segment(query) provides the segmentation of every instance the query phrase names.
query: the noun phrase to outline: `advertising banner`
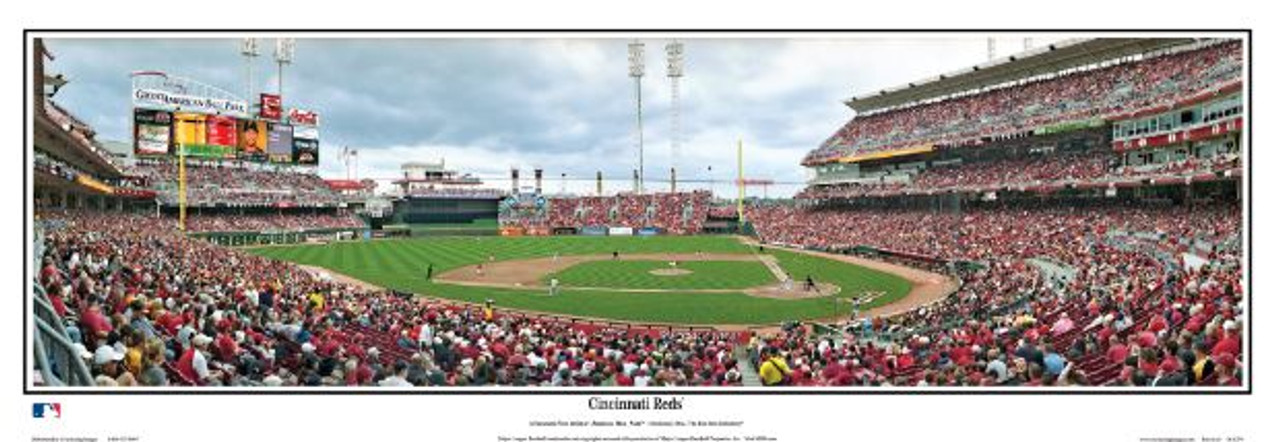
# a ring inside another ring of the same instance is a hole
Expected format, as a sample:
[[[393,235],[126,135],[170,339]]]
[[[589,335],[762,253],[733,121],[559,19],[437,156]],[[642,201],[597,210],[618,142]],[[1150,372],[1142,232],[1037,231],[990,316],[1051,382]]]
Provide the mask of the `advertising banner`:
[[[294,126],[293,131],[293,138],[301,138],[313,140],[319,140],[319,130],[315,127],[307,126]]]
[[[319,119],[318,114],[312,111],[294,108],[289,110],[289,119],[291,123],[295,125],[314,126],[319,126]]]
[[[185,112],[211,114],[233,114],[241,116],[249,116],[249,105],[245,101],[221,99],[181,94],[153,89],[133,89],[133,102],[135,107],[153,109],[177,111],[181,110]]]
[[[295,164],[312,165],[318,164],[319,142],[313,139],[297,138],[296,133],[293,142],[293,160]]]
[[[193,144],[191,145],[185,145],[185,150],[188,157],[215,159],[232,159],[236,157],[236,146],[223,146],[204,144]],[[179,148],[175,145],[175,149]]]
[[[240,141],[238,148],[240,158],[258,161],[262,161],[266,159],[267,154],[266,150],[268,141],[268,136],[265,122],[258,120],[239,120]]]
[[[637,230],[636,234],[639,236],[654,236],[660,234],[660,229],[653,227],[645,227]]]
[[[608,236],[629,236],[633,235],[633,229],[629,227],[610,227],[608,230]]]
[[[585,226],[580,229],[580,234],[588,236],[604,236],[608,234],[608,229],[603,226]]]
[[[206,143],[210,145],[232,147],[237,145],[237,120],[233,117],[217,115],[206,116]]]
[[[172,133],[172,114],[166,111],[161,111],[141,109],[135,109],[135,123],[134,150],[137,155],[163,155],[169,153]]]
[[[75,178],[77,183],[103,193],[113,193],[113,187],[84,174],[80,174]]]
[[[260,117],[265,119],[278,120],[282,117],[281,99],[280,95],[262,93],[264,94],[260,94]]]
[[[269,122],[267,125],[267,154],[271,162],[286,163],[293,161],[293,127],[287,124]]]
[[[202,114],[180,112],[173,114],[174,128],[172,140],[175,147],[186,145],[186,146],[203,145],[207,144],[206,137],[206,116]]]
[[[1094,128],[1103,126],[1106,122],[1099,117],[1090,119],[1071,121],[1043,127],[1035,129],[1034,132],[1037,135],[1044,135],[1079,130],[1089,128]]]

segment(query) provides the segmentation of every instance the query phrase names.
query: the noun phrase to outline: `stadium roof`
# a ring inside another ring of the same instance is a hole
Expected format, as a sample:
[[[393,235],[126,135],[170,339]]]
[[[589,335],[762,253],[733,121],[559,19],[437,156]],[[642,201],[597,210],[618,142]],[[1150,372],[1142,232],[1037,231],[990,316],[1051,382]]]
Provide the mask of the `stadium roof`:
[[[844,103],[859,113],[864,113],[977,89],[989,86],[1050,73],[1193,42],[1192,38],[1101,38],[1066,40],[1003,57],[987,62],[902,85],[852,97]]]

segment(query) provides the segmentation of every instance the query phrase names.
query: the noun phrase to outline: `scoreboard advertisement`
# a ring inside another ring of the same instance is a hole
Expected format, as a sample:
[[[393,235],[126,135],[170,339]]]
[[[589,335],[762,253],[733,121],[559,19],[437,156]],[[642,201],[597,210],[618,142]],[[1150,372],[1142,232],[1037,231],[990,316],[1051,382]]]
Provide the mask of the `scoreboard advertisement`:
[[[292,141],[293,145],[292,159],[295,164],[316,165],[319,161],[319,131],[318,126],[319,118],[316,112],[294,108],[289,111],[289,118],[293,125]]]
[[[134,116],[135,152],[144,155],[167,155],[170,151],[172,128],[172,113],[165,111],[161,111],[141,109],[135,109]]]
[[[260,110],[259,114],[262,118],[272,120],[280,120],[282,112],[281,107],[281,97],[278,95],[264,93],[260,95]]]
[[[265,121],[257,120],[243,120],[239,122],[238,128],[240,136],[239,141],[239,158],[254,161],[264,161],[266,158],[266,150],[268,139]]]
[[[210,159],[236,159],[246,161],[286,164],[317,165],[319,161],[319,115],[314,111],[295,108],[282,109],[280,95],[260,94],[257,113],[242,101],[181,94],[151,89],[135,89],[133,94],[134,116],[134,153],[139,156],[177,156],[183,149],[188,156]]]
[[[287,124],[267,122],[267,152],[269,161],[276,163],[288,163],[293,162],[293,127]]]

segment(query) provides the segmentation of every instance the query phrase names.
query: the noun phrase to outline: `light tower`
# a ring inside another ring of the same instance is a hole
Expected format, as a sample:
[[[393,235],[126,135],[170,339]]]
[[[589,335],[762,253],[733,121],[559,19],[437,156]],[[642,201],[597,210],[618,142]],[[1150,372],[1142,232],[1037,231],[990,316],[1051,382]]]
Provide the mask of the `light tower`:
[[[680,123],[679,79],[683,76],[684,64],[683,43],[674,40],[666,45],[666,49],[668,65],[667,74],[671,81],[672,128],[671,135],[671,178],[670,189],[673,194],[677,189],[677,173],[680,151],[679,147],[680,135]]]
[[[344,146],[342,151],[341,158],[346,168],[346,176],[348,180],[358,180],[358,150],[351,148],[348,146]]]
[[[291,38],[276,39],[274,58],[278,66],[278,87],[277,94],[280,95],[282,106],[284,101],[284,73],[283,75],[284,66],[293,62],[295,50],[295,40]]]
[[[245,57],[246,65],[246,88],[245,99],[252,100],[253,92],[253,71],[254,59],[260,55],[258,43],[256,38],[243,38],[241,48],[241,54]]]
[[[1033,39],[1030,37],[1025,37],[1023,41],[1024,49],[1024,51],[1029,51],[1033,46]]]
[[[996,55],[996,42],[995,38],[988,38],[987,40],[988,60],[990,61],[995,59]]]
[[[641,80],[645,73],[644,54],[644,44],[636,40],[628,45],[629,63],[629,76],[634,78],[636,94],[636,126],[638,157],[638,168],[636,179],[636,193],[644,193],[644,148]]]

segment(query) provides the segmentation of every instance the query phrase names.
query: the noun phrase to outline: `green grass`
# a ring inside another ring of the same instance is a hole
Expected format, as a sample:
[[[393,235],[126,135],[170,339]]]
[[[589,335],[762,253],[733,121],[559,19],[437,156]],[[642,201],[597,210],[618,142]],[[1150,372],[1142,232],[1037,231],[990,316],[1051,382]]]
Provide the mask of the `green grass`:
[[[496,218],[494,219],[478,219],[465,223],[429,223],[407,224],[413,236],[438,236],[461,235],[472,235],[488,233],[497,233],[499,226]]]
[[[752,249],[727,236],[575,237],[449,237],[255,248],[249,251],[263,256],[327,268],[380,286],[445,298],[476,302],[491,298],[501,306],[544,312],[633,321],[696,324],[762,324],[845,315],[848,311],[848,303],[837,304],[832,298],[789,300],[761,298],[735,293],[646,292],[567,290],[552,298],[542,291],[458,286],[425,281],[425,268],[431,263],[437,272],[486,261],[491,254],[497,260],[545,257],[558,253],[563,256],[618,253],[754,253]],[[872,306],[886,304],[902,298],[910,289],[909,282],[897,276],[838,261],[789,251],[769,250],[779,260],[779,264],[799,281],[812,274],[819,281],[839,285],[842,289],[836,298],[856,296],[866,291],[883,291],[888,294],[877,299]]]
[[[554,275],[565,286],[604,288],[683,290],[700,289],[744,289],[768,284],[777,280],[760,261],[688,261],[679,263],[679,268],[693,273],[682,275],[656,276],[649,271],[669,268],[668,262],[655,260],[631,261],[606,261],[587,261],[570,267]],[[552,275],[547,275],[542,281],[548,281]]]

